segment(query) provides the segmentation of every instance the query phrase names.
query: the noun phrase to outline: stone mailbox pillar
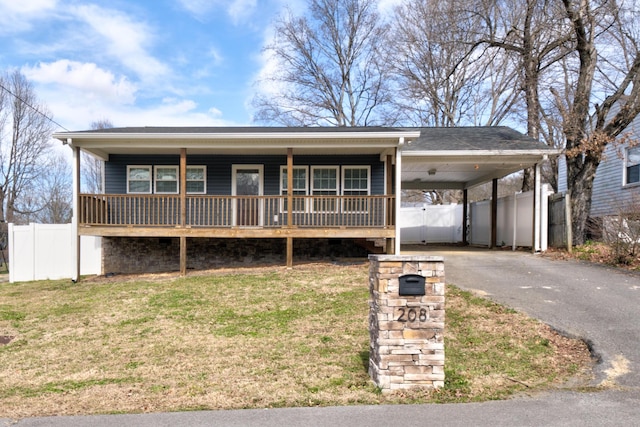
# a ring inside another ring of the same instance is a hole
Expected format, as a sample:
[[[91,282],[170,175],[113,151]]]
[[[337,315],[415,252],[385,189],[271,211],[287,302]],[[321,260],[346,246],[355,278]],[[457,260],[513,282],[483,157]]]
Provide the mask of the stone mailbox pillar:
[[[428,256],[370,255],[370,313],[369,320],[370,342],[369,374],[376,385],[384,392],[420,387],[425,388],[438,388],[444,386],[444,338],[445,304],[444,261],[442,257]]]

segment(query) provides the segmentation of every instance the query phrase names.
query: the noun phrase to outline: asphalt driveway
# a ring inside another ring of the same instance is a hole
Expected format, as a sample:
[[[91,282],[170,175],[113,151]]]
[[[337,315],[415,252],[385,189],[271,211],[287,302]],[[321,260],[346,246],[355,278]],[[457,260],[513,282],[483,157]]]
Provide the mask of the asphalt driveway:
[[[461,288],[476,292],[541,320],[567,335],[582,338],[590,344],[595,354],[601,359],[596,368],[595,384],[608,381],[627,388],[640,388],[640,282],[640,274],[593,264],[571,261],[555,260],[531,253],[502,250],[491,251],[476,249],[439,248],[435,251],[445,257],[446,283],[454,284]]]
[[[35,426],[141,426],[250,426],[281,427],[286,425],[307,426],[430,426],[631,426],[640,425],[640,276],[609,268],[571,261],[558,261],[525,252],[495,251],[473,249],[412,247],[406,250],[444,256],[446,282],[481,294],[539,319],[565,333],[587,340],[599,358],[594,385],[607,384],[605,391],[556,391],[503,401],[465,404],[441,404],[315,408],[299,408],[223,411],[198,411],[182,413],[32,418],[15,422],[0,419],[0,425]]]

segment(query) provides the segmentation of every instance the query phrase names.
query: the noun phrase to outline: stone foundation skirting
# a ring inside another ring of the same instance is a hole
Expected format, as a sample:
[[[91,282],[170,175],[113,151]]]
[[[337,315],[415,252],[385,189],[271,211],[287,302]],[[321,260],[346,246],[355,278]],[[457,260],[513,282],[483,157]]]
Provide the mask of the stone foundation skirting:
[[[282,264],[286,263],[286,239],[234,239],[190,238],[187,242],[187,270],[202,270],[241,265]],[[178,238],[163,238],[103,237],[103,250],[102,273],[132,274],[179,271],[180,265],[179,249],[180,245]],[[367,251],[349,239],[294,239],[294,262],[299,261],[353,257],[361,257],[366,259]]]

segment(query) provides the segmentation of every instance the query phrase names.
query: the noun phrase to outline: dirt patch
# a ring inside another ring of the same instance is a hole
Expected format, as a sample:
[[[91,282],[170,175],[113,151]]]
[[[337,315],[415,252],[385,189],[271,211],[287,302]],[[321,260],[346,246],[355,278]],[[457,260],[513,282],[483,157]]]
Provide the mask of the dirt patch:
[[[0,336],[0,345],[5,345],[10,343],[15,337],[13,336]]]

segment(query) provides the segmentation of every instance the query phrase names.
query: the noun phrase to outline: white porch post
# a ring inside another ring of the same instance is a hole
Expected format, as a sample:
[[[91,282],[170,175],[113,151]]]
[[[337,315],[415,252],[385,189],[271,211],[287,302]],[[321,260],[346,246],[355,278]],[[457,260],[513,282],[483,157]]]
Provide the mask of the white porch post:
[[[395,175],[396,179],[395,184],[395,243],[394,254],[399,256],[401,245],[401,235],[400,218],[401,202],[402,162],[402,147],[404,144],[404,137],[400,137],[397,149],[396,147],[396,170]]]
[[[78,227],[79,217],[79,203],[80,181],[80,148],[71,146],[73,154],[72,169],[72,183],[73,187],[72,206],[72,217],[71,221],[72,227],[72,231],[74,238],[72,238],[72,246],[71,250],[72,254],[74,269],[72,279],[75,283],[79,279],[80,275],[81,265],[80,252],[81,254],[79,230]],[[71,145],[71,139],[68,139],[68,144]]]
[[[534,167],[535,172],[534,173],[535,176],[534,181],[534,199],[533,203],[534,207],[533,226],[534,229],[533,234],[533,252],[535,253],[541,250],[541,184],[540,163],[536,163]]]

